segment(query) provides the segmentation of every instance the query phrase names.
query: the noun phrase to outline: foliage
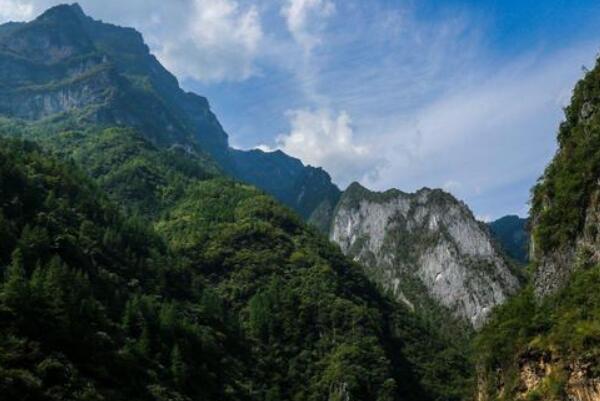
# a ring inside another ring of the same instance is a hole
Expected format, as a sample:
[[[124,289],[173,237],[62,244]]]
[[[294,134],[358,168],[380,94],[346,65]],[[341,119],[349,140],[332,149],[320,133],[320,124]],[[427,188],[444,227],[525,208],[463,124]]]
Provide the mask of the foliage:
[[[214,306],[204,304],[206,290],[197,280],[194,285],[161,239],[140,219],[124,217],[75,166],[60,162],[30,143],[1,140],[0,165],[1,231],[15,239],[4,244],[0,264],[4,278],[0,291],[0,392],[11,399],[150,399],[159,387],[170,394],[193,397],[201,395],[208,399],[244,399],[243,378],[237,361],[244,353],[230,353],[240,341],[235,322],[224,313],[212,314]],[[186,287],[189,297],[181,299],[178,287]]]
[[[534,223],[533,233],[538,255],[552,249],[560,249],[565,246],[571,245],[583,228],[587,208],[590,203],[592,194],[597,186],[598,172],[600,168],[600,113],[596,112],[600,95],[600,63],[594,69],[588,72],[583,79],[579,81],[574,90],[570,105],[565,110],[565,120],[560,126],[558,136],[559,150],[532,191],[532,208],[531,213]]]
[[[510,216],[505,216],[488,224],[490,230],[494,237],[500,244],[505,252],[514,260],[522,264],[526,264],[528,260],[529,235],[527,231],[528,219],[521,218],[517,216],[512,215]]]
[[[470,366],[460,346],[412,313],[381,295],[360,270],[315,230],[306,226],[297,216],[255,188],[223,178],[212,178],[188,155],[157,150],[126,130],[107,130],[100,133],[60,133],[53,145],[66,163],[28,142],[1,139],[0,162],[0,234],[3,238],[0,263],[6,274],[0,293],[0,369],[3,374],[0,389],[18,399],[29,393],[40,399],[219,399],[322,400],[350,396],[357,399],[459,400],[470,390]],[[148,203],[124,190],[109,190],[108,182],[127,182],[131,170],[122,168],[132,161],[153,168],[155,180],[146,185]],[[182,190],[168,199],[156,196],[160,182],[173,189],[180,178]],[[72,160],[80,161],[97,180],[89,180]],[[132,207],[115,207],[112,199]],[[134,210],[137,217],[127,217],[122,213]],[[107,180],[121,172],[119,180]]]
[[[495,372],[502,371],[506,381],[505,391],[507,398],[515,394],[517,383],[516,378],[521,357],[533,359],[550,356],[565,368],[569,362],[576,361],[582,364],[590,364],[592,377],[598,377],[600,373],[598,362],[600,358],[600,266],[578,271],[570,279],[568,286],[558,293],[540,300],[535,299],[531,286],[498,308],[493,315],[492,319],[479,334],[476,341],[476,346],[479,362],[486,372],[493,377]],[[561,386],[565,383],[560,381],[554,384]],[[497,389],[491,388],[490,392],[495,393]]]
[[[552,372],[546,375],[534,391],[529,394],[529,399],[566,399],[565,389],[574,366],[586,366],[586,378],[600,378],[600,268],[593,254],[596,242],[588,249],[577,250],[577,259],[568,260],[574,267],[560,263],[547,265],[547,271],[565,269],[572,274],[564,275],[558,292],[542,297],[536,296],[533,284],[495,310],[489,323],[479,334],[476,340],[478,363],[487,382],[490,399],[515,399],[519,390],[519,371],[524,363],[550,362],[553,366]],[[598,172],[600,168],[600,115],[598,111],[600,95],[600,63],[575,86],[570,106],[565,109],[565,121],[561,124],[558,135],[559,150],[532,191],[532,230],[535,253],[532,269],[548,254],[568,255],[580,238],[594,239],[596,227],[594,219],[598,206]],[[503,390],[499,391],[498,382],[503,383]],[[543,275],[537,281],[544,281]]]

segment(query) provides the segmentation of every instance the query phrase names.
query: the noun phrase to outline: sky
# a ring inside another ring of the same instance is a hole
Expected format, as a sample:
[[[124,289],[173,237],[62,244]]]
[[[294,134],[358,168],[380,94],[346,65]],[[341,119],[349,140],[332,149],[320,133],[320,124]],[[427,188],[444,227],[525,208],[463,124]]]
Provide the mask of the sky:
[[[556,150],[555,136],[574,85],[593,65],[600,49],[600,2],[592,0],[368,0],[80,0],[83,10],[94,18],[139,29],[157,58],[178,77],[183,88],[206,96],[228,134],[232,146],[244,149],[282,150],[308,164],[325,168],[342,189],[355,180],[376,191],[393,187],[409,192],[424,187],[441,187],[466,202],[482,221],[508,214],[527,215],[530,190]],[[31,19],[59,0],[0,0],[0,22]]]

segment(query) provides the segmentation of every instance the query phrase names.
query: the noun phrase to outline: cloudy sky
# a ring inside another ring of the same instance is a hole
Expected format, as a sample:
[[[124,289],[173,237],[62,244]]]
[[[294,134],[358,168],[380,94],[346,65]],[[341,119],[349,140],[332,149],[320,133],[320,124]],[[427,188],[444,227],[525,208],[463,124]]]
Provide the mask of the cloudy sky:
[[[575,82],[582,76],[585,67],[591,68],[600,49],[600,2],[593,0],[445,0],[80,0],[85,11],[96,18],[140,29],[153,52],[180,80],[183,87],[207,96],[236,148],[281,149],[309,164],[326,168],[341,188],[356,180],[373,189],[399,188],[410,192],[423,186],[442,187],[467,202],[480,218],[487,219],[510,213],[526,215],[529,190],[555,151],[555,132]],[[46,0],[0,0],[0,21],[27,20],[60,1]]]

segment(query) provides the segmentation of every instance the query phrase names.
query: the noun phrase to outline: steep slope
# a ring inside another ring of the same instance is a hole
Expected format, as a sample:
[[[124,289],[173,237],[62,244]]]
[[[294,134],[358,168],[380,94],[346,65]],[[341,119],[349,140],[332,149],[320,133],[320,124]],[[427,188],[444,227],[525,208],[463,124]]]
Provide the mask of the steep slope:
[[[182,91],[174,77],[151,55],[140,34],[134,30],[98,22],[86,16],[78,5],[53,7],[33,21],[19,26],[0,38],[0,62],[2,73],[0,77],[0,112],[4,115],[30,121],[48,118],[58,119],[72,125],[95,123],[113,125],[124,125],[139,128],[156,144],[180,143],[188,146],[196,141],[205,150],[214,155],[227,153],[227,136],[210,110],[206,99]]]
[[[205,98],[182,90],[175,77],[166,70],[149,51],[140,34],[134,30],[96,21],[85,15],[78,4],[53,7],[29,23],[0,25],[0,116],[16,119],[41,127],[44,132],[103,127],[124,126],[136,129],[156,146],[167,147],[176,145],[196,154],[209,154],[229,175],[256,185],[296,210],[307,219],[320,204],[332,202],[339,195],[339,191],[325,171],[304,166],[297,160],[282,153],[245,152],[229,148],[227,135],[211,110]]]
[[[331,183],[331,179],[327,172],[321,169],[303,165],[301,161],[291,157],[280,151],[267,153],[260,150],[243,151],[231,150],[238,178],[264,190],[275,197],[280,201],[297,211],[304,219],[309,220],[317,209],[325,207],[332,209],[336,205],[341,193],[337,187]],[[322,219],[316,217],[312,219],[317,223]]]
[[[508,215],[487,224],[494,237],[500,244],[505,252],[516,261],[525,265],[528,261],[529,241],[527,229],[528,219],[513,215]]]
[[[457,317],[465,319],[475,327],[480,327],[493,307],[503,302],[519,288],[519,282],[499,253],[495,249],[485,226],[477,222],[466,206],[441,190],[423,189],[414,194],[408,194],[395,190],[379,193],[369,191],[355,182],[344,193],[335,210],[331,226],[330,238],[340,245],[343,252],[366,266],[370,276],[398,299],[418,308],[422,308],[430,298],[449,309]]]
[[[598,180],[600,176],[600,115],[596,112],[600,106],[600,67],[598,63],[575,87],[570,106],[565,109],[565,121],[561,124],[558,135],[558,151],[533,190],[532,213],[532,283],[518,296],[500,308],[478,338],[479,400],[514,399],[527,399],[600,401],[600,280],[598,226]]]
[[[565,111],[565,119],[558,132],[558,152],[533,190],[533,199],[531,212],[532,226],[532,253],[536,263],[535,288],[538,295],[551,293],[566,283],[571,272],[577,265],[579,256],[584,263],[596,263],[600,260],[598,251],[600,243],[598,233],[599,215],[600,211],[598,183],[600,167],[600,113],[596,112],[600,109],[599,95],[600,70],[597,66],[576,85],[570,105]]]

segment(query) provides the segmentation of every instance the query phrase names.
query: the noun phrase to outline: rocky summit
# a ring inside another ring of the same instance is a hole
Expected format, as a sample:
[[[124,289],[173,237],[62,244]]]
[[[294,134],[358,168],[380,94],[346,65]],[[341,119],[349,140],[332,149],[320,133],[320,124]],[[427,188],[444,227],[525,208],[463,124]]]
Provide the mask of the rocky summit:
[[[502,303],[519,288],[519,281],[508,263],[496,248],[485,225],[477,221],[467,206],[442,190],[425,188],[413,194],[392,190],[382,193],[370,191],[354,182],[345,192],[335,210],[330,231],[330,239],[339,244],[343,252],[366,266],[370,276],[384,288],[392,292],[396,298],[413,307],[424,303],[424,299],[430,298],[451,310],[454,316],[465,319],[477,328],[483,324],[494,306]]]

